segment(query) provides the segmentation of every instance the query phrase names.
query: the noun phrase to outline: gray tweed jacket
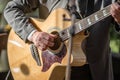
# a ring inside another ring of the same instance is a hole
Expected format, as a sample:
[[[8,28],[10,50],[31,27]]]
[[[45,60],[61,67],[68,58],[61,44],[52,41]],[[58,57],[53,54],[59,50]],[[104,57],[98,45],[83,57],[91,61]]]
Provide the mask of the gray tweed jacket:
[[[49,11],[50,12],[54,9],[59,8],[57,7],[65,8],[66,4],[67,4],[67,0],[60,0],[62,1],[58,0],[15,0],[8,2],[8,3],[4,11],[4,15],[8,23],[15,31],[20,37],[21,38],[26,42],[27,40],[28,35],[32,32],[31,31],[35,30],[35,29],[31,23],[29,23],[29,19],[28,16],[27,18],[25,14],[29,13],[37,9],[38,7],[39,9],[39,13],[40,13],[39,17],[44,19],[49,15]]]

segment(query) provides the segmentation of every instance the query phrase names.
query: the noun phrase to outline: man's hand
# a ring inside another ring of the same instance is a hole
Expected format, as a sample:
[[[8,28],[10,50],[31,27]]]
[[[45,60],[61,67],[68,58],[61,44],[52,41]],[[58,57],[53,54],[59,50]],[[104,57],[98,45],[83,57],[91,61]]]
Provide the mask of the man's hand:
[[[120,4],[118,3],[114,3],[111,5],[111,9],[110,12],[113,17],[114,18],[116,22],[120,24]]]
[[[34,44],[34,45],[40,49],[40,50],[44,51],[45,50],[49,47],[53,47],[54,45],[54,39],[58,36],[50,34],[49,34],[45,32],[41,32],[37,31],[35,32],[34,32],[31,38],[31,40]]]

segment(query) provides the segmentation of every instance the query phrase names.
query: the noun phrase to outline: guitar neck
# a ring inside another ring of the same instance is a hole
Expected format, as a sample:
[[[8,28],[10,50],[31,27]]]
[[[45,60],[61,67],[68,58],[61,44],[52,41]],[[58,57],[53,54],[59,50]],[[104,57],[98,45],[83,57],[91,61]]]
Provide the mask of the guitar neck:
[[[85,18],[84,19],[79,21],[80,22],[75,23],[76,28],[79,28],[74,32],[78,33],[83,30],[86,29],[96,23],[102,20],[111,15],[110,12],[110,5],[101,10],[96,12],[89,16]]]
[[[60,32],[60,34],[62,41],[64,41],[70,38],[69,34],[69,30],[72,29],[71,27],[74,27],[74,34],[76,34],[88,28],[94,24],[102,20],[111,15],[110,12],[110,5],[109,5],[103,9],[98,11],[87,17],[75,23],[75,25],[68,28],[63,30],[63,31]]]

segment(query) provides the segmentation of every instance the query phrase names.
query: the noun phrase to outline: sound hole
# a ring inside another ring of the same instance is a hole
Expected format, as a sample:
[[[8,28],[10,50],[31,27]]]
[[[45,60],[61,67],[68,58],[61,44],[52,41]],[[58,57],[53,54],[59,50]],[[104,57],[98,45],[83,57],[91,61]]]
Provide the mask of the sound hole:
[[[49,49],[56,50],[60,47],[61,43],[61,39],[58,32],[57,31],[53,31],[52,34],[57,35],[57,37],[54,41],[54,43],[55,43],[53,47],[49,47],[51,48]]]

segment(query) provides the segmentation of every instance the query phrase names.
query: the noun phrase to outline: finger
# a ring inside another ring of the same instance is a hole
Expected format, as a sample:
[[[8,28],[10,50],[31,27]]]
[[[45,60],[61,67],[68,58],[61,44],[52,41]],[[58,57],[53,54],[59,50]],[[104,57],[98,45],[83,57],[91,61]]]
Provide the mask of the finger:
[[[50,42],[46,45],[49,47],[53,47],[54,45],[54,43],[52,42]]]
[[[54,42],[49,41],[45,39],[42,39],[41,42],[42,43],[49,47],[50,47],[54,46]]]
[[[53,42],[54,40],[57,36],[52,34],[46,34],[44,37],[43,35],[44,39],[45,39],[49,41]]]
[[[57,35],[50,34],[51,37],[56,38],[57,38]]]
[[[114,18],[116,22],[120,23],[120,5],[117,3],[113,4],[111,7],[111,11],[110,9],[111,14]]]
[[[116,22],[120,24],[120,17],[119,19],[115,18],[114,18]]]
[[[40,46],[38,46],[38,49],[42,51],[47,50],[45,49]]]
[[[34,41],[34,44],[37,48],[39,45],[39,41],[37,39]]]
[[[39,47],[40,51],[41,49],[42,51],[47,49],[47,45],[43,44],[44,43],[39,43],[38,49]]]
[[[53,42],[54,40],[55,39],[51,36],[47,35],[48,36],[44,37],[45,40]]]
[[[54,46],[54,42],[49,41],[45,40],[42,42],[49,47],[50,47]]]
[[[120,13],[120,5],[118,3],[114,3],[113,5],[112,3],[111,9],[112,13],[118,13],[116,14]]]

